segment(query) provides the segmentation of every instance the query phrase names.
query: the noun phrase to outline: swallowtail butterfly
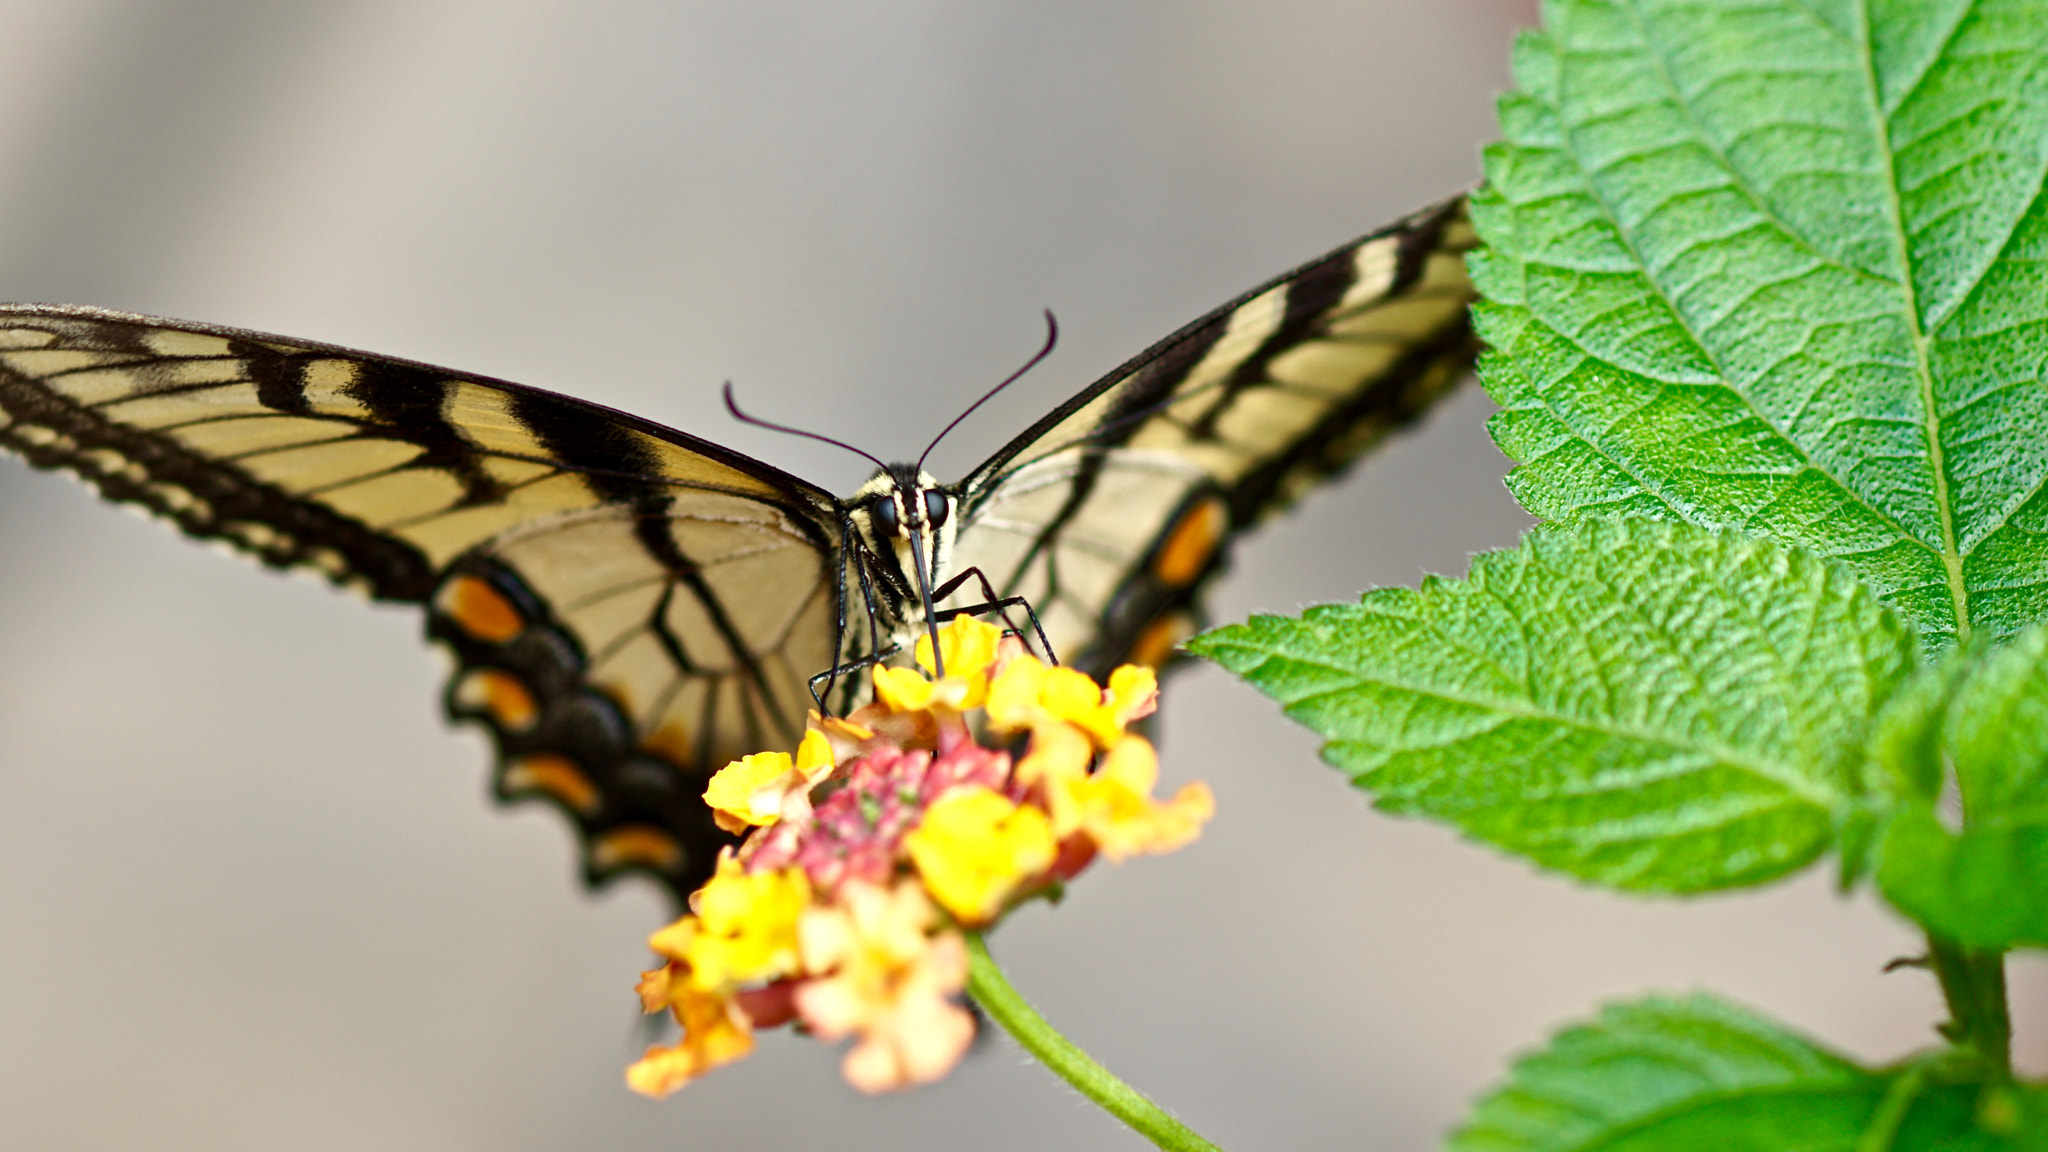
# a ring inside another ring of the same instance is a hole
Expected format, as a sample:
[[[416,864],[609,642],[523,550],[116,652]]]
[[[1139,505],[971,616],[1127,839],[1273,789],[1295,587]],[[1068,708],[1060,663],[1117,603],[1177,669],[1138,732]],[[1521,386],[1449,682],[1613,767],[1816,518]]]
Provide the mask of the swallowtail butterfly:
[[[939,608],[998,597],[1030,604],[1056,656],[1098,675],[1121,661],[1164,665],[1197,622],[1201,590],[1220,569],[1230,540],[1412,419],[1463,375],[1474,357],[1463,255],[1474,243],[1461,198],[1410,216],[1257,288],[1181,329],[1058,406],[954,485],[940,484],[914,466],[889,466],[845,500],[771,466],[681,431],[550,392],[402,360],[240,330],[70,306],[0,305],[0,443],[38,467],[74,472],[110,500],[141,505],[196,537],[225,542],[274,567],[309,568],[376,598],[424,605],[429,636],[452,650],[458,666],[445,697],[450,715],[484,723],[497,743],[496,794],[553,801],[581,832],[585,877],[594,885],[626,870],[650,873],[682,897],[708,875],[723,842],[701,799],[707,777],[735,756],[795,743],[819,672],[881,657],[929,625],[925,592],[972,568],[980,574]],[[834,708],[858,704],[868,678],[848,673],[830,681]]]

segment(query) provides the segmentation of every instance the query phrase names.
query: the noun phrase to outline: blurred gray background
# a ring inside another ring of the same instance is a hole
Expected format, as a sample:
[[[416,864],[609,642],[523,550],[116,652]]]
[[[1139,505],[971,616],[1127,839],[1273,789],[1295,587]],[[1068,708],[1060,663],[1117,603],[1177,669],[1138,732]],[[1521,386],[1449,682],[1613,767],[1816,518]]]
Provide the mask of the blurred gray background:
[[[843,491],[865,475],[854,457],[732,424],[715,398],[727,378],[762,415],[833,431],[884,456],[905,455],[1037,346],[1045,306],[1065,330],[1058,354],[940,450],[936,471],[957,476],[1024,422],[1142,346],[1253,283],[1475,179],[1514,27],[1533,13],[1515,0],[1423,0],[1007,4],[0,0],[0,298],[87,303],[311,337],[565,390],[720,439]],[[564,827],[549,811],[488,806],[484,738],[439,720],[442,659],[421,644],[418,615],[259,571],[95,503],[79,485],[0,461],[0,1146],[29,1149],[1126,1149],[1139,1144],[997,1039],[940,1087],[872,1101],[839,1085],[835,1051],[772,1034],[753,1059],[658,1105],[625,1093],[620,1070],[641,1045],[630,988],[664,908],[647,887],[582,893]],[[1712,987],[1866,1058],[1891,1058],[1926,1039],[1939,1007],[1922,975],[1879,971],[1916,942],[1870,899],[1837,900],[1824,870],[1762,893],[1684,903],[1628,901],[1575,888],[1429,827],[1385,821],[1314,759],[1314,742],[1220,674],[1200,668],[1171,683],[1163,711],[1168,780],[1210,779],[1222,805],[1209,836],[1179,856],[1093,870],[1060,908],[1026,910],[993,943],[1022,989],[1107,1063],[1231,1148],[1428,1148],[1515,1052],[1605,998]],[[1219,620],[1452,572],[1520,532],[1477,389],[1246,546],[1212,605]],[[2048,987],[2039,964],[2019,970],[2022,1043],[2038,1071]]]

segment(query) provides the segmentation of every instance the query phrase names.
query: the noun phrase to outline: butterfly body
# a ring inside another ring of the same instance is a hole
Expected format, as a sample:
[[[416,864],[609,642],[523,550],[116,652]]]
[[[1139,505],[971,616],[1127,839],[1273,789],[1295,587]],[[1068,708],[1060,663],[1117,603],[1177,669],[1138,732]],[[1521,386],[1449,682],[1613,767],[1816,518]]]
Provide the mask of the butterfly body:
[[[840,506],[842,521],[842,604],[856,604],[866,609],[867,654],[878,657],[930,624],[935,600],[944,596],[937,589],[947,577],[958,530],[953,512],[959,501],[958,493],[942,485],[918,464],[887,464]],[[840,629],[863,627],[841,618]]]
[[[1337,250],[1197,320],[1060,405],[956,484],[942,484],[915,465],[887,465],[846,498],[707,440],[565,396],[443,368],[240,330],[68,306],[0,305],[0,444],[38,466],[72,472],[113,500],[144,506],[195,537],[223,541],[271,566],[310,569],[376,598],[424,605],[428,634],[456,657],[445,703],[451,715],[484,723],[498,747],[497,794],[553,801],[579,828],[588,880],[645,871],[682,896],[707,875],[723,837],[700,799],[706,779],[733,757],[792,745],[811,706],[811,678],[888,657],[949,610],[1014,599],[1029,606],[1058,658],[1098,674],[1127,659],[1162,665],[1197,622],[1200,592],[1224,563],[1229,540],[1415,416],[1465,371],[1473,354],[1461,253],[1472,244],[1460,201],[1450,201]],[[835,710],[861,702],[868,678],[850,671],[825,681]]]

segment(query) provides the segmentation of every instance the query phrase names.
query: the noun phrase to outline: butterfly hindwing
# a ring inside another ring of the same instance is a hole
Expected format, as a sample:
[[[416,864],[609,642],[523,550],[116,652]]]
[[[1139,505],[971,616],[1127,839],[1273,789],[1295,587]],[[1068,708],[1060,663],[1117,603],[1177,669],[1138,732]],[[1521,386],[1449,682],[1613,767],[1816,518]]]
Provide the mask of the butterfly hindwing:
[[[273,566],[309,568],[378,598],[427,604],[430,632],[458,657],[447,700],[452,714],[485,722],[499,746],[498,794],[545,797],[564,809],[584,836],[586,874],[595,882],[624,869],[642,869],[685,891],[707,873],[720,836],[701,802],[703,781],[730,758],[785,743],[803,722],[805,677],[833,660],[836,524],[829,495],[764,464],[627,415],[550,393],[399,360],[251,333],[85,309],[0,307],[0,441],[38,466],[75,472],[113,500],[140,504],[200,538],[223,541]]]

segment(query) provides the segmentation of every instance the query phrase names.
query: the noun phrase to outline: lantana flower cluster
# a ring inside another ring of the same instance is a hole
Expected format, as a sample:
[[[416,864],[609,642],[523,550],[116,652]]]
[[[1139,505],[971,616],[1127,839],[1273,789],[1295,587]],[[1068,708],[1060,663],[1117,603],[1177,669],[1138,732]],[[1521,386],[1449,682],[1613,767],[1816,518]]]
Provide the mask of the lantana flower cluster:
[[[1021,902],[1057,891],[1099,855],[1113,859],[1170,851],[1193,840],[1214,810],[1208,787],[1192,783],[1164,802],[1152,797],[1159,769],[1152,744],[1126,727],[1156,707],[1156,678],[1148,668],[1120,666],[1103,687],[1075,669],[1046,665],[993,625],[960,616],[939,631],[945,677],[935,676],[930,638],[918,640],[915,669],[876,667],[873,702],[843,719],[813,715],[796,753],[762,752],[732,763],[713,777],[705,796],[721,826],[747,838],[721,856],[716,874],[690,900],[690,913],[652,936],[649,945],[667,963],[643,975],[638,989],[645,1012],[669,1011],[683,1030],[677,1045],[652,1047],[627,1070],[628,1085],[640,1093],[659,1097],[752,1050],[755,1030],[789,1023],[829,1041],[854,1038],[841,1071],[858,1089],[878,1091],[926,1083],[944,1076],[968,1049],[976,1025],[961,1001],[968,968],[964,932],[985,930]]]

